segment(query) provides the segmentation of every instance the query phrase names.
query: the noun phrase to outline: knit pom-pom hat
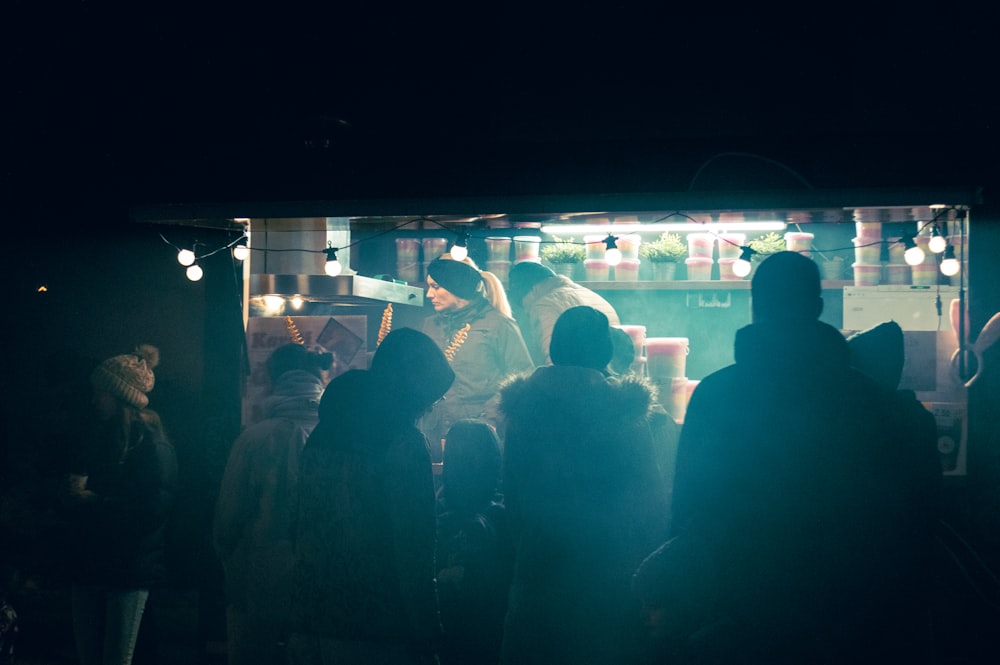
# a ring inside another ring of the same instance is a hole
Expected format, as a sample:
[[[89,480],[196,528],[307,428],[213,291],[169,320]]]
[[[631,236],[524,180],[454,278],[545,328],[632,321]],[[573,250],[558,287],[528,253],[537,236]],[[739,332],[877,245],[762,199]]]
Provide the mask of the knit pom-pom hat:
[[[147,394],[153,389],[155,381],[153,370],[159,363],[159,350],[152,345],[142,344],[133,353],[115,356],[104,361],[91,374],[91,384],[96,389],[105,391],[122,401],[138,408],[145,408],[148,404]]]

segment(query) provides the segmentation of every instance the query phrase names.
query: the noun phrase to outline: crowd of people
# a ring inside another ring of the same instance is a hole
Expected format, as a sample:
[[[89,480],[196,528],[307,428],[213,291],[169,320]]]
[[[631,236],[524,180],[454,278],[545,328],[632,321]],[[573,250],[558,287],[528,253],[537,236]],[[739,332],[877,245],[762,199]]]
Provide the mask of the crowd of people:
[[[367,368],[329,377],[333,356],[295,341],[274,350],[266,366],[270,389],[261,420],[247,425],[231,449],[215,508],[213,543],[224,572],[228,663],[514,665],[565,663],[650,664],[931,663],[928,560],[940,489],[932,418],[909,392],[898,390],[902,360],[902,333],[892,324],[850,338],[818,320],[823,306],[818,267],[810,258],[784,251],[763,261],[752,279],[752,322],[735,335],[735,363],[703,378],[693,393],[682,428],[660,404],[653,384],[631,371],[635,351],[610,303],[537,264],[514,266],[509,299],[498,279],[470,262],[441,257],[427,267],[429,313],[422,330],[401,327],[382,336]],[[157,353],[146,346],[100,364],[91,376],[95,422],[59,496],[59,510],[76,526],[80,557],[72,569],[74,630],[80,664],[130,663],[146,599],[163,577],[164,528],[173,496],[177,465],[166,430],[148,404]]]

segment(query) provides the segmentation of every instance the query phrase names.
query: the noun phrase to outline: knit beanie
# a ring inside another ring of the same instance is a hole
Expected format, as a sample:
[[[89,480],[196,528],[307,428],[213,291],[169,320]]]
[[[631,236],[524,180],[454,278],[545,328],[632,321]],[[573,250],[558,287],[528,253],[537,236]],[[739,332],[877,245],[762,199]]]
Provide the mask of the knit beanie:
[[[888,321],[848,337],[847,342],[850,349],[852,366],[868,375],[887,390],[896,390],[901,379],[905,358],[904,333],[896,321]]]
[[[463,262],[439,258],[434,260],[428,265],[427,272],[439,285],[454,295],[465,300],[473,300],[480,291],[480,287],[482,283],[482,277],[479,271]]]
[[[148,404],[147,394],[153,389],[155,380],[153,370],[159,363],[159,352],[157,348],[146,343],[138,347],[134,353],[115,356],[100,363],[91,375],[91,384],[96,389],[105,391],[122,401],[138,408],[145,408]]]
[[[608,318],[605,314],[589,306],[575,306],[563,312],[554,325],[550,345],[550,357],[554,365],[569,365],[585,367],[604,371],[613,356],[613,346]]]
[[[443,353],[429,336],[412,328],[399,328],[389,333],[377,348],[372,360],[370,373],[383,389],[383,397],[388,400],[394,400],[396,404],[404,409],[408,407],[417,414],[429,408],[448,391],[454,381],[455,375]]]
[[[510,268],[508,276],[508,295],[511,302],[518,306],[522,306],[524,297],[531,291],[534,286],[554,276],[554,272],[546,266],[532,261],[520,261]]]

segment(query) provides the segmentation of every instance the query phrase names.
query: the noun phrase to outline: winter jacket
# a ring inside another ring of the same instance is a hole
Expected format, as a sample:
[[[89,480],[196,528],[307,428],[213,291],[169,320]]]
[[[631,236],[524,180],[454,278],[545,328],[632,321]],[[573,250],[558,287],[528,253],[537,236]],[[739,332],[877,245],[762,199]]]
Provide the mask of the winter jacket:
[[[595,292],[561,275],[555,275],[535,285],[523,299],[523,307],[528,316],[527,326],[531,332],[526,335],[526,341],[536,365],[543,366],[550,363],[549,348],[553,328],[560,315],[566,310],[576,306],[584,305],[592,307],[603,313],[608,317],[610,325],[619,325],[620,321],[616,311],[608,301]]]
[[[407,645],[433,645],[441,635],[434,580],[435,498],[432,469],[424,437],[415,426],[397,416],[397,409],[368,371],[352,370],[334,379],[327,387],[320,422],[311,434],[302,453],[295,535],[296,558],[293,593],[296,632],[335,640]]]
[[[73,584],[98,585],[121,589],[148,589],[166,582],[168,573],[166,552],[168,525],[176,491],[177,463],[175,452],[163,429],[136,419],[133,426],[131,443],[120,459],[102,460],[92,457],[77,478],[89,493],[86,498],[68,498],[59,504],[62,515],[68,519],[74,549],[70,572]],[[105,432],[96,434],[95,440],[109,440],[111,435]]]
[[[534,367],[517,324],[511,319],[497,312],[485,299],[479,298],[460,310],[439,313],[425,320],[423,331],[436,342],[443,351],[447,350],[463,326],[471,324],[465,340],[455,351],[451,366],[455,373],[455,381],[445,396],[422,421],[421,427],[433,445],[445,437],[452,424],[464,418],[483,419],[495,427],[497,423],[496,406],[501,383],[510,376],[530,371]]]
[[[506,432],[503,488],[516,555],[502,648],[502,663],[626,663],[632,660],[641,628],[638,606],[630,594],[630,578],[644,557],[666,539],[666,490],[657,467],[649,421],[654,394],[640,377],[608,378],[596,370],[571,366],[548,366],[537,369],[531,376],[515,379],[502,389],[501,406]]]
[[[818,321],[793,325],[750,325],[736,332],[735,363],[704,378],[692,395],[679,441],[672,501],[672,533],[706,547],[699,559],[714,561],[719,593],[718,614],[737,627],[730,633],[734,650],[746,655],[747,662],[821,662],[832,653],[847,663],[860,655],[841,651],[872,642],[885,601],[885,578],[892,565],[886,534],[890,532],[893,497],[884,477],[894,444],[884,393],[867,377],[849,367],[849,348],[839,331]]]
[[[224,566],[227,602],[245,610],[248,594],[261,595],[266,588],[272,589],[270,601],[276,612],[287,611],[291,569],[293,560],[291,534],[296,504],[300,452],[318,420],[318,405],[323,392],[323,382],[312,373],[294,369],[281,375],[263,405],[264,419],[248,427],[233,444],[224,474],[215,511],[214,530],[214,547]],[[269,582],[283,579],[284,584]]]

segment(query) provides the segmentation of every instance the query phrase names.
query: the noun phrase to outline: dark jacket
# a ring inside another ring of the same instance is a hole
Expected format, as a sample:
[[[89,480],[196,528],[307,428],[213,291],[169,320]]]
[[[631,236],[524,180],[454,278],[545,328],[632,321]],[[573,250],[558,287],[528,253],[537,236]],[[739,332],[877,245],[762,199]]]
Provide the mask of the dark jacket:
[[[86,489],[94,494],[83,500],[74,500],[61,506],[70,524],[73,546],[72,581],[77,584],[102,585],[123,589],[150,588],[165,582],[168,574],[166,555],[168,523],[176,492],[177,464],[174,449],[161,429],[136,420],[132,441],[121,460],[91,460],[86,469]]]
[[[502,663],[628,663],[640,638],[639,609],[629,592],[630,577],[645,556],[664,540],[666,533],[666,491],[655,460],[649,417],[654,394],[640,378],[609,379],[597,370],[571,366],[548,366],[513,381],[502,390],[501,406],[507,433],[503,487],[515,546],[515,567],[505,628]]]
[[[737,331],[734,364],[703,378],[692,396],[678,446],[671,524],[673,533],[706,545],[703,557],[714,561],[719,593],[718,611],[738,627],[731,635],[735,649],[747,655],[747,662],[822,662],[820,655],[838,654],[848,662],[859,654],[845,652],[880,632],[878,621],[885,606],[886,576],[891,567],[891,548],[886,538],[893,501],[883,476],[894,445],[884,393],[870,379],[850,367],[847,344],[839,331],[818,321],[795,325],[751,325]]]

